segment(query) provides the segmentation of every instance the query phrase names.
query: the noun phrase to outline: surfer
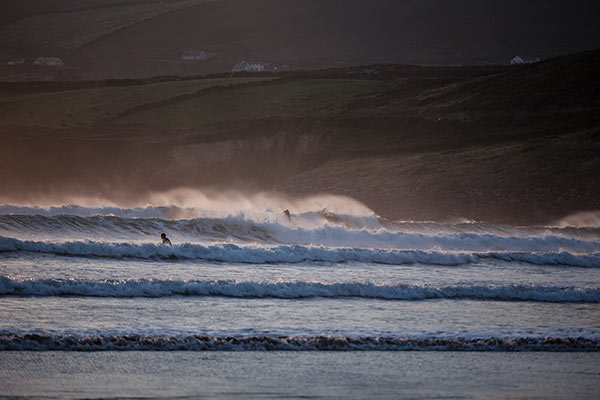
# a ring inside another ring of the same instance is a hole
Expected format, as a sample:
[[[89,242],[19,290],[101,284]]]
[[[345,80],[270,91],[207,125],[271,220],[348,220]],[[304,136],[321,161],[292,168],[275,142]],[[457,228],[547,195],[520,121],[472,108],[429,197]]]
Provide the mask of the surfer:
[[[162,243],[163,245],[167,245],[171,246],[172,244],[170,240],[167,237],[165,233],[161,233],[161,237]]]
[[[289,210],[287,209],[282,212],[288,219],[291,219],[291,214]]]

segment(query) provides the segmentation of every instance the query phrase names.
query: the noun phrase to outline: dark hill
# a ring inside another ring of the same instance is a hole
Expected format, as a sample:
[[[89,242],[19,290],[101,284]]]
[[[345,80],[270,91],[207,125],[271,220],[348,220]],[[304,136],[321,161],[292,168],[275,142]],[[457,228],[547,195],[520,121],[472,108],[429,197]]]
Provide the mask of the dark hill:
[[[91,18],[89,11],[73,12],[81,9],[65,0],[61,0],[52,8],[53,16],[68,11],[69,18],[57,20],[66,25],[64,34],[48,36],[26,47],[27,37],[7,35],[16,29],[8,30],[4,37],[14,39],[15,43],[0,40],[0,44],[16,55],[21,51],[30,56],[44,52],[45,48],[65,57],[69,68],[63,75],[95,78],[167,75],[184,75],[228,71],[240,60],[257,60],[280,66],[287,65],[294,69],[334,67],[380,63],[436,64],[506,64],[515,55],[548,57],[600,47],[600,29],[596,19],[600,13],[600,3],[593,1],[534,0],[525,2],[518,0],[458,0],[454,1],[430,0],[221,0],[193,5],[194,0],[179,9],[169,9],[150,18],[122,22],[116,30],[107,29],[105,34],[99,37],[91,35],[89,41],[69,37],[69,23],[78,27]],[[217,55],[204,63],[181,63],[181,55],[185,49],[206,49]],[[48,11],[50,2],[37,1],[29,7],[18,1],[13,19]],[[125,12],[106,6],[153,3],[158,0],[117,1],[105,0],[93,3],[102,17],[107,12]],[[35,19],[27,22],[33,36],[41,30],[56,30],[54,26],[34,27],[41,22]],[[103,25],[89,23],[90,29],[100,29]],[[71,47],[61,51],[61,43]]]
[[[600,15],[600,9],[596,2],[572,7],[561,1],[532,1],[525,5],[519,1],[480,1],[464,0],[452,2],[430,1],[366,0],[257,0],[222,0],[173,13],[139,24],[91,44],[82,49],[86,59],[100,64],[95,69],[99,74],[104,71],[133,70],[143,74],[145,67],[140,67],[140,61],[151,64],[155,71],[185,71],[169,69],[158,61],[177,58],[185,48],[198,47],[213,50],[220,56],[206,67],[206,73],[227,70],[240,60],[258,60],[280,65],[290,65],[293,69],[383,63],[439,64],[507,63],[515,54],[547,56],[600,46],[600,31],[592,15]]]
[[[0,86],[0,111],[5,116],[0,125],[0,179],[3,183],[2,201],[48,198],[63,201],[73,195],[99,196],[134,205],[150,191],[180,187],[282,191],[294,195],[324,192],[345,194],[363,201],[384,217],[419,220],[449,220],[460,218],[517,224],[550,223],[573,212],[600,209],[600,112],[598,83],[594,72],[600,69],[600,51],[595,50],[523,67],[426,67],[382,65],[316,71],[195,79],[36,84],[16,84]]]

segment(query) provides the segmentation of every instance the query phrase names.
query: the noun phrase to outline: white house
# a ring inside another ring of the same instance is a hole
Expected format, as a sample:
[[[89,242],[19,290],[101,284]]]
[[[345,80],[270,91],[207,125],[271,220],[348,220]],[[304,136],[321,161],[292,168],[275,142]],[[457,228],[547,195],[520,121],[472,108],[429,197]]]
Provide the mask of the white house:
[[[55,67],[61,67],[65,64],[64,63],[60,58],[56,57],[37,57],[33,62],[34,65],[44,66]]]
[[[24,59],[26,58],[18,58],[16,59],[12,59],[14,60],[7,61],[7,65],[11,66],[16,65],[24,64],[26,60]]]
[[[516,57],[512,58],[510,63],[513,65],[516,64],[522,64],[535,63],[540,61],[540,57],[526,57],[514,56]]]
[[[209,52],[207,52],[203,50],[185,50],[181,58],[185,61],[205,61],[209,59],[210,58],[215,56],[215,53]]]
[[[265,64],[261,62],[247,62],[243,60],[235,65],[232,69],[232,72],[239,72],[243,71],[250,72],[260,72],[265,70]]]

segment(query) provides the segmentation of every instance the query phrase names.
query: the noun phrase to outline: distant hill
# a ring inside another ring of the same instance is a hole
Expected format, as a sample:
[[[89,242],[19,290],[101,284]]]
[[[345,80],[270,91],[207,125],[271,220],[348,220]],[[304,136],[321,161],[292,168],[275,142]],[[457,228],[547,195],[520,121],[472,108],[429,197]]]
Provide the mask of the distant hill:
[[[159,1],[155,0],[61,0],[53,2],[8,0],[1,18],[0,48],[7,58],[53,55],[63,57],[68,67],[61,70],[27,70],[22,67],[0,68],[0,79],[20,80],[38,77],[67,79],[82,78],[146,77],[160,75],[189,75],[229,71],[240,60],[252,60],[290,69],[309,69],[383,63],[462,65],[467,64],[506,64],[515,55],[547,57],[600,47],[600,29],[596,19],[600,12],[600,3],[593,1],[534,0],[525,2],[518,0],[418,0],[219,0],[215,1],[195,0]],[[192,63],[181,60],[183,52],[190,49],[214,52],[216,56],[206,61]]]
[[[294,195],[324,192],[349,195],[364,202],[382,216],[401,219],[450,221],[462,218],[512,224],[547,224],[573,212],[600,209],[600,81],[595,77],[600,67],[600,49],[523,66],[433,67],[379,65],[296,72],[224,74],[208,77],[80,82],[0,83],[0,179],[3,189],[0,202],[26,201],[43,197],[52,201],[67,201],[74,196],[98,196],[133,206],[151,192],[181,187],[220,190],[274,190]]]

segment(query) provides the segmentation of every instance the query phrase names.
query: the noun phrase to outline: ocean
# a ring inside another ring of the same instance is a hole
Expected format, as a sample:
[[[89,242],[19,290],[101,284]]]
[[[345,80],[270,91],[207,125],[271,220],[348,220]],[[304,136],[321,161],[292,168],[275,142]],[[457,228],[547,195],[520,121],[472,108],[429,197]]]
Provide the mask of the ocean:
[[[526,397],[589,398],[600,389],[600,227],[512,227],[466,221],[454,224],[390,221],[369,212],[305,211],[284,215],[280,209],[222,215],[173,206],[136,208],[65,206],[47,208],[0,205],[0,398],[339,398]],[[174,245],[159,244],[163,231]]]

